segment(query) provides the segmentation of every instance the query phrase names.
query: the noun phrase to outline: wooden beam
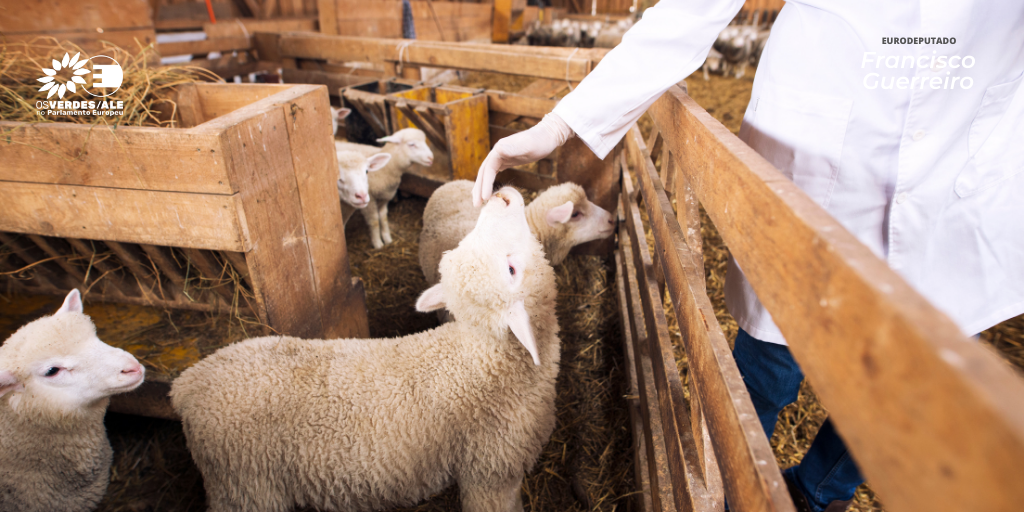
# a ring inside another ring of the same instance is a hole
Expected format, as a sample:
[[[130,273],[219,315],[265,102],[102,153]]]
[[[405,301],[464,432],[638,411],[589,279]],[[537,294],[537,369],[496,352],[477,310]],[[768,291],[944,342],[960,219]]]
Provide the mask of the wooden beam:
[[[317,28],[317,19],[313,17],[296,17],[298,18],[264,19],[238,18],[224,22],[203,24],[203,30],[207,36],[208,40],[215,40],[228,37],[246,37],[257,32],[275,32],[298,31],[315,32]]]
[[[539,119],[548,113],[557,105],[558,101],[544,98],[508,93],[500,91],[488,90],[486,93],[488,98],[490,111],[495,112]]]
[[[582,80],[590,70],[591,63],[589,59],[577,57],[559,57],[509,51],[502,49],[481,49],[479,45],[461,46],[453,44],[442,46],[412,42],[400,49],[395,40],[297,33],[285,33],[280,36],[280,53],[288,57],[324,60],[397,63],[401,52],[401,62],[406,65],[423,65],[437,67],[484,71],[576,81]]]
[[[628,304],[627,293],[633,293],[632,288],[627,292],[624,276],[629,274],[625,264],[621,250],[616,250],[615,255],[616,285],[620,310],[628,392],[626,404],[630,417],[630,423],[633,442],[632,448],[634,455],[634,480],[638,494],[635,500],[637,510],[644,512],[652,512],[653,506],[650,476],[647,471],[648,461],[646,450],[647,442],[645,437],[644,422],[640,406],[640,392],[638,386],[636,355],[634,349],[633,320]]]
[[[169,43],[161,43],[157,44],[157,52],[162,56],[185,55],[207,54],[211,52],[226,52],[246,50],[252,49],[252,43],[249,37],[243,35],[197,41],[193,41]]]
[[[336,0],[317,0],[318,14],[320,32],[327,35],[337,35],[339,32]]]
[[[966,338],[952,321],[933,306],[789,180],[703,110],[675,86],[649,109],[658,127],[682,135],[664,140],[745,274],[789,342],[791,350],[872,486],[891,510],[961,511],[965,510],[1016,511],[1024,501],[1024,419],[1024,381],[989,349]]]
[[[319,335],[324,338],[366,338],[370,336],[362,282],[351,276],[346,240],[336,187],[338,165],[332,129],[329,98],[325,87],[309,85],[292,89],[272,98],[279,109],[289,115],[287,127],[299,196],[309,260],[313,274],[317,305],[321,310],[323,330]]]
[[[238,220],[237,197],[233,195],[200,194],[13,182],[0,182],[0,203],[5,204],[5,213],[0,218],[0,231],[39,234],[46,236],[81,238],[162,245],[187,246],[216,250],[244,251],[247,243]],[[60,204],[62,208],[54,208],[53,204]]]
[[[214,134],[197,131],[175,130],[151,127],[135,127],[131,130],[115,130],[110,127],[84,124],[62,123],[31,124],[0,121],[0,130],[5,134],[0,143],[0,181],[23,181],[70,185],[97,185],[116,188],[222,194],[231,194],[220,141]],[[168,166],[166,162],[175,162],[175,166]]]
[[[334,73],[322,71],[295,69],[283,69],[282,79],[285,83],[298,84],[319,84],[327,86],[329,94],[337,97],[341,88],[359,84],[363,84],[370,81],[367,77],[348,74]]]

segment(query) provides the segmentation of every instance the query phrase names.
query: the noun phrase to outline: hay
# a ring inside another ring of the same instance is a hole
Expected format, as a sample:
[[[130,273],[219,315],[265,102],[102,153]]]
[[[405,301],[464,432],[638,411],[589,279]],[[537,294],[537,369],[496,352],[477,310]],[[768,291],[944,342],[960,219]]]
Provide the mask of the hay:
[[[136,54],[108,43],[94,55],[106,55],[115,59],[123,68],[123,82],[120,89],[108,99],[124,102],[124,114],[119,116],[89,115],[42,115],[34,105],[37,101],[46,99],[47,92],[38,91],[44,85],[38,81],[43,68],[52,68],[52,60],[60,61],[65,53],[72,57],[80,53],[82,61],[91,55],[74,44],[49,37],[41,37],[25,42],[0,44],[0,120],[28,122],[65,122],[122,126],[151,126],[174,127],[176,123],[174,117],[173,87],[197,81],[222,81],[218,76],[202,68],[187,66],[151,66],[150,62],[157,59],[153,45],[139,47]],[[63,101],[102,101],[85,93],[67,93]],[[65,80],[71,77],[71,70],[65,68],[56,72],[58,77]],[[83,76],[87,85],[91,87],[92,73]],[[48,100],[58,102],[58,95],[53,95]]]

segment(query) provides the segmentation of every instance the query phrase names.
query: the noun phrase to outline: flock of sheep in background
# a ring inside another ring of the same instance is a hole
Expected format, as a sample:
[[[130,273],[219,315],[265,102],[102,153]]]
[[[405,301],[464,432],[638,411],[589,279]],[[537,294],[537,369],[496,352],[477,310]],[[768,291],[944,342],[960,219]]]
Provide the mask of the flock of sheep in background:
[[[709,72],[739,78],[744,76],[748,65],[757,66],[770,34],[771,22],[759,23],[760,12],[750,18],[751,23],[735,22],[729,25],[719,34],[702,67],[704,79],[709,81]],[[614,21],[584,21],[565,19],[557,20],[548,25],[543,25],[538,21],[527,28],[525,36],[518,40],[517,44],[544,46],[613,48],[620,42],[623,36],[635,22],[630,18]]]

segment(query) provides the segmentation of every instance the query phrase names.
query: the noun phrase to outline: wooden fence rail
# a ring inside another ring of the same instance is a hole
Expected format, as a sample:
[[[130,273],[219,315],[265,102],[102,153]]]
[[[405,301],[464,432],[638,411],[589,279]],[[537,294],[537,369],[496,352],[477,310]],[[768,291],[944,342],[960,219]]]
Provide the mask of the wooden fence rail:
[[[340,62],[367,62],[381,64],[394,75],[401,76],[401,68],[412,68],[423,66],[503,73],[576,82],[581,81],[608,51],[600,49],[545,48],[490,44],[456,43],[328,35],[297,32],[280,33],[259,33],[255,35],[255,44],[261,59],[280,61],[288,59]]]
[[[646,143],[635,126],[626,137],[622,168],[620,248],[617,257],[626,336],[632,358],[643,438],[634,443],[649,468],[638,482],[648,481],[653,510],[721,510],[721,486],[732,510],[789,511],[793,506],[705,291],[697,203],[702,204],[760,298],[788,340],[791,349],[873,488],[891,511],[1020,510],[1024,490],[1024,381],[990,350],[964,336],[952,321],[938,311],[782,174],[723,127],[675,86],[649,109],[655,129]],[[667,289],[680,325],[689,365],[689,402],[684,398],[665,328],[661,290]],[[655,254],[649,254],[638,203],[645,208],[655,243]],[[650,154],[660,155],[660,175]]]

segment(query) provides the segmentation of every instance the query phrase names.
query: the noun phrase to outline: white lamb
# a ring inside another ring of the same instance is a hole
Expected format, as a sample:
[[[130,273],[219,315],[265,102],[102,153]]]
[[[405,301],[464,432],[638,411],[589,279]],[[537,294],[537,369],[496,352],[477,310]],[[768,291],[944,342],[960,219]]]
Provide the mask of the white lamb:
[[[392,158],[384,168],[379,171],[369,175],[369,205],[361,211],[369,228],[371,243],[375,249],[392,242],[387,217],[387,204],[396,194],[403,174],[416,164],[428,167],[433,164],[433,154],[426,142],[426,136],[421,130],[407,127],[377,141],[385,143],[383,148],[353,143],[338,143],[341,149],[360,152],[367,156],[382,152],[390,154]],[[346,217],[352,213],[343,211]]]
[[[105,493],[109,481],[112,450],[106,435],[103,419],[111,395],[133,390],[144,381],[144,368],[127,352],[107,345],[96,337],[94,324],[83,312],[79,291],[73,290],[56,313],[31,322],[18,330],[0,348],[0,511],[41,512],[94,510]]]
[[[589,201],[583,188],[573,183],[565,183],[548,188],[538,195],[525,210],[531,230],[543,246],[549,262],[553,265],[559,265],[574,246],[590,241],[610,236],[615,231],[615,220],[612,214]],[[444,252],[452,249],[474,228],[480,209],[473,206],[471,196],[473,182],[466,180],[456,180],[440,187],[430,196],[423,215],[423,226],[419,241],[419,262],[428,284],[435,284],[438,279],[438,264]]]
[[[347,116],[351,114],[351,110],[347,108],[342,108],[330,107],[330,109],[332,120],[332,137],[336,136],[337,134],[340,123],[340,121],[344,120]]]
[[[369,182],[369,172],[379,172],[390,160],[392,155],[385,153],[377,153],[369,156],[362,153],[345,149],[336,142],[336,147],[339,170],[339,176],[337,186],[340,199],[347,208],[343,206],[343,215],[346,220],[351,216],[351,211],[364,208],[370,203]]]
[[[172,404],[181,416],[192,455],[204,478],[210,511],[285,511],[297,506],[328,510],[374,510],[413,504],[457,482],[464,511],[522,511],[520,484],[549,438],[555,423],[555,385],[560,359],[554,273],[527,224],[522,196],[508,187],[497,192],[482,210],[477,227],[441,261],[441,283],[425,291],[416,303],[421,312],[447,307],[457,320],[429,331],[394,339],[350,340],[307,340],[285,337],[254,338],[223,348],[184,372],[172,385]]]

